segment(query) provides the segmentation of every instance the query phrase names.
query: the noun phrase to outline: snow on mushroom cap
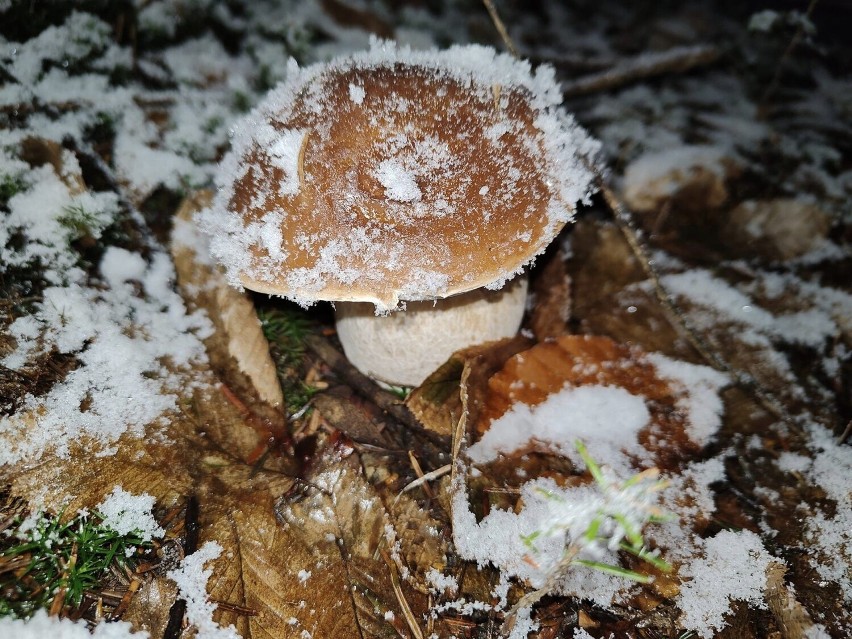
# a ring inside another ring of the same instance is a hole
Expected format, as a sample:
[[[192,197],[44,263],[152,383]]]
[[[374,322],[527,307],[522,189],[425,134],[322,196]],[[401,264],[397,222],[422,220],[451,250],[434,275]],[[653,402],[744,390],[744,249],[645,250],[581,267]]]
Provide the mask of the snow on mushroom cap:
[[[283,295],[306,305],[317,300],[371,301],[381,310],[395,308],[400,300],[437,299],[483,286],[497,287],[540,253],[572,216],[575,202],[589,198],[593,174],[589,166],[599,147],[559,105],[561,95],[550,66],[531,70],[529,64],[480,46],[453,47],[444,51],[414,51],[374,40],[369,51],[301,69],[291,60],[286,80],[234,129],[232,152],[223,161],[218,178],[219,193],[212,207],[199,215],[201,225],[211,237],[212,255],[226,267],[230,282],[263,292]]]

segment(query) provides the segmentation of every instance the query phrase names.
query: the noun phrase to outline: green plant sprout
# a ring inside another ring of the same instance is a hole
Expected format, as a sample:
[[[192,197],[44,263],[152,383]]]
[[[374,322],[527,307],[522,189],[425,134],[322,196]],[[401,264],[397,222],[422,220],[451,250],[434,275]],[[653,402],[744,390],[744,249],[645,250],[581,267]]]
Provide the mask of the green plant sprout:
[[[540,552],[535,543],[545,538],[560,536],[565,539],[565,547],[558,563],[548,570],[545,586],[524,596],[513,608],[513,613],[521,608],[530,606],[554,589],[558,582],[568,571],[577,566],[583,566],[609,574],[643,583],[651,581],[652,577],[618,565],[581,557],[581,555],[599,556],[609,551],[623,551],[663,572],[671,571],[671,566],[654,551],[648,549],[643,533],[645,525],[666,522],[670,517],[656,505],[656,496],[668,483],[659,479],[659,471],[655,468],[648,469],[622,481],[612,472],[599,466],[592,458],[582,442],[576,441],[575,446],[591,475],[600,494],[587,504],[570,504],[564,497],[541,487],[537,491],[546,498],[565,505],[562,509],[557,508],[548,525],[520,538],[532,554],[526,559],[536,565],[534,556]]]
[[[69,241],[73,241],[88,236],[97,239],[101,234],[108,221],[90,211],[80,204],[68,206],[64,209],[63,214],[56,219],[69,233]]]
[[[73,519],[63,522],[62,517],[41,513],[27,520],[16,519],[17,527],[0,531],[0,617],[30,618],[38,609],[61,610],[78,608],[87,592],[94,589],[107,578],[113,568],[125,569],[134,563],[134,559],[152,547],[151,542],[144,541],[140,533],[121,534],[103,525],[103,517],[98,513],[81,512]]]
[[[384,385],[385,389],[392,394],[401,400],[405,400],[412,391],[411,387],[395,385]]]

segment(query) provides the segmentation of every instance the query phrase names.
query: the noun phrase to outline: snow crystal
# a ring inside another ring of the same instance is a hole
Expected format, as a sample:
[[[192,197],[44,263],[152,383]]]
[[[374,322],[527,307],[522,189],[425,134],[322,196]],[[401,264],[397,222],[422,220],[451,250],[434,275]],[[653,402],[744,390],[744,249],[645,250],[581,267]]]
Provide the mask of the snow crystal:
[[[701,445],[705,445],[720,427],[724,407],[718,391],[730,381],[726,375],[709,367],[691,364],[671,359],[660,354],[648,354],[646,357],[655,367],[660,376],[666,378],[680,386],[683,394],[677,401],[677,406],[687,413],[686,431],[691,440]]]
[[[286,195],[295,195],[299,189],[299,155],[307,132],[300,130],[286,130],[277,134],[275,138],[266,147],[266,151],[271,159],[273,166],[281,169],[284,173],[284,180],[279,183],[279,192]]]
[[[516,611],[513,625],[510,633],[507,639],[526,639],[530,633],[537,631],[541,627],[538,622],[531,619],[532,607],[523,607]]]
[[[103,524],[122,535],[133,533],[141,534],[143,541],[149,541],[153,538],[158,538],[163,536],[165,532],[153,517],[152,512],[156,498],[146,493],[135,495],[123,490],[120,486],[116,486],[111,493],[99,504],[95,508],[104,518]]]
[[[681,273],[663,276],[662,282],[670,292],[684,297],[701,306],[712,309],[727,319],[741,323],[748,328],[740,333],[741,338],[750,343],[767,347],[767,338],[774,338],[819,348],[828,337],[837,333],[837,324],[822,308],[779,316],[775,316],[759,306],[748,296],[703,269],[692,269]],[[827,288],[823,295],[829,295],[831,290]]]
[[[451,575],[446,575],[434,568],[430,568],[425,574],[425,578],[430,587],[430,591],[436,594],[442,594],[447,593],[452,596],[458,591],[458,583],[455,577]]]
[[[852,557],[852,493],[848,479],[852,474],[852,448],[835,444],[830,432],[821,425],[809,423],[806,430],[811,440],[810,444],[815,453],[811,467],[803,471],[806,477],[824,490],[827,496],[836,502],[833,511],[830,515],[819,511],[808,518],[806,534],[809,542],[810,563],[822,578],[838,585],[847,603],[852,603],[852,573],[849,568]],[[802,461],[791,461],[785,458],[785,463],[805,466]]]
[[[138,138],[122,130],[116,135],[114,156],[117,172],[138,192],[144,194],[150,193],[155,187],[162,185],[175,189],[185,188],[186,184],[203,185],[209,180],[209,174],[205,169],[197,165],[190,159],[172,151],[150,147],[140,142]]]
[[[683,585],[676,602],[683,613],[681,622],[686,629],[692,630],[705,639],[709,639],[726,625],[724,617],[730,610],[731,601],[744,601],[758,608],[767,608],[762,596],[766,587],[766,572],[771,562],[776,561],[765,549],[759,537],[750,531],[733,532],[725,530],[720,532],[714,537],[704,541],[704,556],[693,560],[682,568],[681,576],[691,579]]]
[[[655,184],[654,191],[664,195],[670,195],[676,192],[680,185],[684,174],[694,167],[702,167],[723,177],[725,171],[722,161],[726,155],[723,148],[708,146],[692,146],[684,145],[667,149],[663,151],[647,153],[628,165],[624,173],[623,186],[625,193],[638,193],[647,190],[650,184]]]
[[[768,32],[779,19],[780,15],[775,11],[768,9],[754,13],[749,17],[748,28],[751,31],[764,32]]]
[[[214,541],[208,541],[194,553],[185,557],[180,567],[169,571],[166,576],[177,584],[179,591],[179,597],[187,601],[186,614],[188,622],[197,629],[199,635],[205,639],[239,639],[239,635],[233,625],[222,627],[212,620],[212,615],[218,605],[209,601],[207,594],[207,583],[212,574],[212,568],[204,568],[205,564],[218,558],[222,551],[222,547]]]
[[[99,270],[109,287],[102,290],[87,288],[75,283],[46,288],[32,318],[41,326],[41,337],[33,340],[34,329],[33,320],[11,325],[18,346],[4,361],[4,365],[24,363],[33,353],[46,352],[53,348],[63,353],[74,354],[80,365],[40,397],[27,396],[17,414],[0,418],[0,466],[40,455],[50,447],[60,456],[65,456],[72,441],[87,436],[105,448],[128,430],[137,434],[165,412],[176,407],[178,384],[187,384],[163,366],[166,361],[182,368],[206,359],[202,339],[210,334],[213,325],[202,314],[187,314],[181,298],[172,288],[173,268],[167,256],[157,252],[149,265],[136,254],[111,246],[104,254]],[[127,278],[140,279],[146,294],[140,297]]]
[[[349,83],[349,96],[351,100],[355,103],[359,105],[363,103],[364,98],[366,94],[364,88],[353,83]]]
[[[99,621],[90,632],[84,620],[73,621],[67,618],[60,618],[56,616],[49,616],[45,610],[39,608],[30,619],[17,619],[10,617],[0,617],[0,636],[18,639],[43,639],[47,637],[53,637],[57,639],[149,639],[148,631],[133,631],[129,622],[119,621],[115,622]]]
[[[783,451],[779,455],[776,463],[779,469],[788,472],[803,472],[811,467],[812,461],[809,457],[800,454],[787,451]]]
[[[567,543],[580,543],[579,558],[617,564],[615,549],[599,543],[582,544],[584,534],[601,512],[617,512],[633,525],[643,525],[633,521],[639,514],[639,508],[650,505],[655,496],[630,490],[601,492],[594,484],[563,488],[549,478],[539,478],[521,486],[522,509],[518,512],[494,508],[479,523],[471,510],[465,488],[460,480],[454,485],[452,509],[454,542],[459,555],[482,566],[490,563],[500,569],[507,576],[528,580],[534,588],[540,588],[545,584],[548,574],[560,564]],[[577,565],[559,582],[557,590],[565,594],[575,594],[609,606],[616,595],[630,585],[625,579],[615,577]],[[601,525],[600,534],[612,541],[620,537],[619,530],[609,522]],[[535,551],[524,541],[535,533]]]
[[[376,177],[385,189],[386,198],[402,202],[421,201],[422,194],[412,173],[408,172],[402,164],[396,160],[389,159],[381,162],[374,173]]]

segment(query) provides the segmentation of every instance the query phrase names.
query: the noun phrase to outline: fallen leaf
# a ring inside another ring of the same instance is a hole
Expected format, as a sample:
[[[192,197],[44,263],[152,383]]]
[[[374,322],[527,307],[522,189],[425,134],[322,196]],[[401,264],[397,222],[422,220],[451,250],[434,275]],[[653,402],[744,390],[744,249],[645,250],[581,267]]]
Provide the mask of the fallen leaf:
[[[206,310],[216,329],[204,342],[214,367],[222,369],[230,385],[253,388],[260,399],[279,409],[283,404],[283,398],[274,363],[269,352],[269,345],[263,333],[254,305],[245,292],[238,291],[228,284],[220,267],[214,265],[206,252],[207,240],[194,226],[193,215],[211,202],[213,195],[210,191],[200,191],[185,199],[177,213],[173,232],[171,249],[183,297],[192,305]],[[242,380],[243,376],[248,379],[248,385]]]

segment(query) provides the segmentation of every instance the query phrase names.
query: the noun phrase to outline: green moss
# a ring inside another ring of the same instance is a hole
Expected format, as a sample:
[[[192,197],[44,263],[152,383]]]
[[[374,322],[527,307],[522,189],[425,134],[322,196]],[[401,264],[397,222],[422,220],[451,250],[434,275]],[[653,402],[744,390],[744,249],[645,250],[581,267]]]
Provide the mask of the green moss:
[[[270,346],[270,352],[276,365],[279,380],[281,384],[288,413],[292,415],[301,411],[319,390],[305,383],[302,378],[302,373],[305,351],[305,338],[311,331],[311,324],[305,313],[295,309],[269,308],[271,309],[260,309],[258,313],[264,334]]]

